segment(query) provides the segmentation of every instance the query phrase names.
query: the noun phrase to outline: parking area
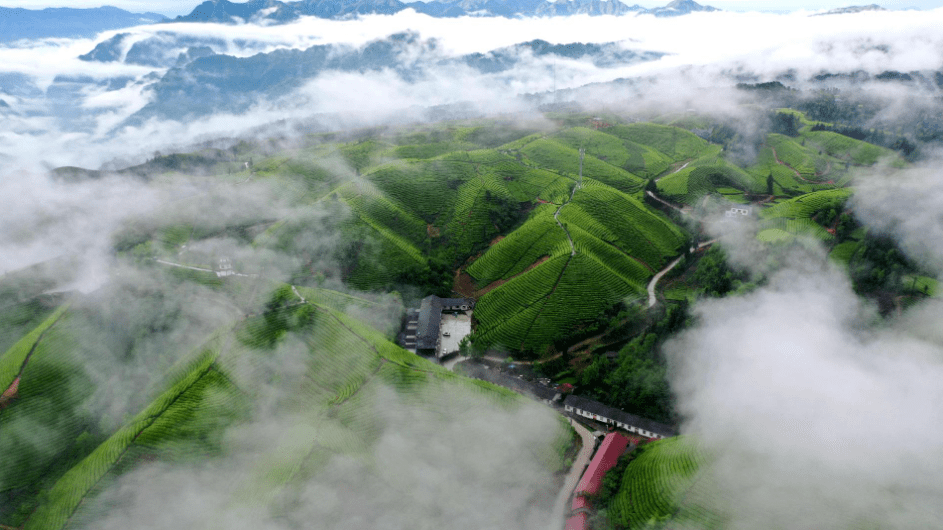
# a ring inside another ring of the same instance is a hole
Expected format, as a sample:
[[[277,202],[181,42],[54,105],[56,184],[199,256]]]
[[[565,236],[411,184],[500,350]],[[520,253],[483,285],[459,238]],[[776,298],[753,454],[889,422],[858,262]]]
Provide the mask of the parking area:
[[[446,354],[458,351],[461,340],[471,333],[471,311],[466,312],[450,313],[443,313],[441,318],[440,331],[441,334],[437,356],[441,357]]]

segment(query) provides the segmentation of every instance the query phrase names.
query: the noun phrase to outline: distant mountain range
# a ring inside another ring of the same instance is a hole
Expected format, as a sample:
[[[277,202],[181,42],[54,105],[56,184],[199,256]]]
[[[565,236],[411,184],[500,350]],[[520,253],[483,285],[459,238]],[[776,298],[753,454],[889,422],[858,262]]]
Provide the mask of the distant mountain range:
[[[194,47],[179,54],[177,64],[150,86],[151,101],[125,123],[137,125],[151,118],[179,120],[187,120],[221,111],[240,113],[262,100],[273,101],[291,92],[324,72],[376,72],[388,69],[395,72],[402,79],[410,82],[422,79],[430,68],[469,67],[485,75],[500,75],[511,71],[530,56],[551,56],[562,59],[577,59],[591,62],[598,67],[607,68],[654,60],[665,55],[659,52],[627,50],[617,43],[584,43],[552,44],[542,40],[535,40],[483,53],[476,53],[447,59],[438,54],[436,40],[423,40],[416,33],[398,33],[360,47],[334,44],[313,46],[304,50],[279,50],[241,58],[209,52],[194,58]]]
[[[22,39],[30,39],[56,37],[90,37],[102,31],[167,21],[165,16],[155,13],[134,13],[109,6],[89,9],[53,8],[38,10],[0,7],[0,42],[10,42]]]
[[[314,16],[322,18],[343,18],[363,14],[390,14],[410,8],[434,17],[489,16],[516,17],[525,16],[564,16],[577,14],[600,15],[621,15],[629,13],[650,14],[657,16],[677,16],[699,11],[717,11],[714,7],[703,6],[691,0],[675,0],[666,6],[648,10],[638,5],[630,6],[618,0],[558,0],[554,2],[546,0],[438,0],[423,2],[404,3],[398,0],[301,0],[293,2],[284,2],[277,0],[253,0],[243,3],[235,3],[228,0],[207,0],[195,8],[189,15],[176,17],[175,22],[203,22],[236,23],[248,21],[288,22],[303,16]]]
[[[876,4],[870,4],[872,5],[860,6],[852,6],[834,9],[821,13],[817,13],[811,16],[833,15],[855,13],[867,11],[886,11],[888,10]]]
[[[675,0],[663,7],[646,9],[638,5],[628,5],[619,0],[441,0],[406,3],[397,0],[301,0],[290,2],[275,0],[251,0],[239,3],[226,0],[206,0],[188,14],[171,20],[157,13],[134,13],[109,6],[88,9],[50,8],[39,10],[0,7],[0,43],[25,39],[90,37],[103,31],[163,22],[209,22],[231,24],[248,22],[285,23],[306,16],[335,19],[348,18],[364,14],[392,14],[409,8],[436,17],[485,16],[516,17],[538,16],[601,15],[649,14],[660,17],[677,16],[700,11],[718,11],[714,7],[700,5],[692,0]]]

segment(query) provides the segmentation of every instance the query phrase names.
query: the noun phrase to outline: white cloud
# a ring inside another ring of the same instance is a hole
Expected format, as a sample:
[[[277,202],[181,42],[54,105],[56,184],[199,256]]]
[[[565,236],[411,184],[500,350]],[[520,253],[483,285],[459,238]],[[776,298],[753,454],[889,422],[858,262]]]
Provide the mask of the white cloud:
[[[943,429],[938,428],[943,418],[936,405],[943,397],[943,343],[938,338],[911,331],[943,315],[941,304],[926,305],[898,322],[880,323],[872,308],[858,300],[843,273],[821,267],[821,256],[774,274],[768,286],[743,297],[702,302],[696,309],[698,324],[670,345],[673,384],[685,422],[683,431],[694,436],[710,458],[703,471],[717,507],[731,515],[727,528],[843,528],[851,522],[868,522],[883,528],[914,529],[937,526],[943,515],[938,499],[943,493]]]

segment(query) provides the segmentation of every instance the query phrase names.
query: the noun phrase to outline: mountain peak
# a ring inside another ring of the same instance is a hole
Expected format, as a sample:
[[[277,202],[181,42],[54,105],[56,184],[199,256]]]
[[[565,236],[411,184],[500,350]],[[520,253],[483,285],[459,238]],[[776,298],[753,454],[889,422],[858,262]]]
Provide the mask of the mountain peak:
[[[648,10],[648,13],[658,16],[677,16],[687,14],[694,12],[709,12],[718,11],[718,9],[710,6],[704,6],[692,0],[674,0],[664,7]]]
[[[880,5],[874,4],[869,5],[861,6],[851,6],[829,10],[821,13],[817,13],[811,16],[833,15],[840,14],[846,14],[870,11],[888,11]]]

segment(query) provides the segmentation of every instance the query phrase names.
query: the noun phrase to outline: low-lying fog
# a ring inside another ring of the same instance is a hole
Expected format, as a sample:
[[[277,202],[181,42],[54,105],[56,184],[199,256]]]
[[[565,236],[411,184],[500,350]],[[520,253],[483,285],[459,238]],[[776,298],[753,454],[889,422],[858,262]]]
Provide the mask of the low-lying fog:
[[[190,193],[208,192],[187,179],[153,184],[110,178],[76,185],[50,181],[44,170],[66,165],[95,168],[115,159],[135,163],[212,138],[251,135],[253,128],[279,120],[307,120],[309,127],[333,128],[432,119],[423,108],[468,101],[477,113],[531,116],[537,104],[554,101],[517,97],[627,78],[645,78],[645,83],[600,85],[578,94],[584,106],[626,113],[671,109],[747,118],[730,88],[739,81],[768,81],[788,72],[785,83],[800,88],[816,87],[809,78],[823,72],[937,71],[943,64],[943,9],[820,17],[798,14],[710,13],[663,20],[647,16],[523,19],[435,19],[411,12],[341,21],[306,19],[284,26],[167,24],[105,33],[94,39],[55,39],[0,47],[0,140],[0,274],[66,253],[84,255],[90,288],[103,284],[112,232]],[[874,309],[857,298],[843,274],[827,265],[821,249],[811,249],[771,276],[769,285],[747,296],[698,303],[699,324],[672,343],[673,383],[684,418],[683,431],[696,435],[717,459],[712,469],[736,528],[845,528],[849,522],[877,522],[888,528],[933,528],[943,523],[939,500],[943,494],[943,433],[939,403],[943,398],[943,340],[935,330],[943,312],[932,302],[888,323],[877,320]],[[396,40],[397,65],[324,71],[257,93],[251,78],[232,89],[255,97],[237,114],[211,106],[216,100],[179,101],[194,108],[194,118],[167,119],[161,112],[138,114],[167,96],[161,86],[185,87],[192,56],[175,68],[178,55],[200,45],[239,58],[328,44],[349,52],[404,31],[412,37]],[[939,271],[940,253],[925,238],[943,232],[934,193],[942,180],[938,169],[929,166],[905,181],[899,194],[886,181],[862,179],[857,206],[866,221],[901,239],[904,250]],[[107,518],[108,527],[127,527],[127,516],[154,515],[153,504],[140,493],[154,490],[167,502],[184,502],[188,492],[222,476],[210,465],[194,471],[154,468],[132,476],[112,494],[130,507]],[[553,43],[616,43],[617,49],[665,54],[659,58],[622,64],[513,51],[514,69],[488,73],[452,59],[507,47],[536,39]],[[906,106],[935,104],[936,84],[870,84],[854,88],[884,99],[891,114]],[[295,512],[288,527],[334,512],[350,522],[359,520],[318,481],[302,493],[323,503]],[[375,489],[351,487],[369,507],[374,527],[381,527],[383,510],[405,502],[399,491],[380,496]],[[148,39],[161,58],[157,66],[127,61],[131,47]],[[477,472],[467,466],[418,479],[427,490]],[[417,444],[415,432],[391,430],[384,450],[396,460],[402,447]],[[78,59],[122,32],[112,61]],[[355,480],[362,471],[357,462],[337,461],[329,469],[338,480]],[[518,512],[510,520],[534,522],[526,507],[527,493],[513,490]],[[230,194],[257,210],[268,197],[249,191]],[[461,442],[465,426],[446,421],[445,434]],[[228,500],[211,491],[207,501],[212,509],[228,510]],[[384,527],[405,528],[409,518],[399,513]],[[239,213],[239,204],[227,203],[227,215]],[[514,449],[528,440],[507,442]]]
[[[409,10],[390,16],[377,15],[342,21],[308,18],[286,25],[159,24],[103,33],[94,39],[55,39],[17,42],[0,50],[0,98],[9,106],[0,108],[0,159],[7,161],[4,168],[73,165],[96,167],[117,156],[139,160],[171,145],[183,146],[195,139],[236,135],[258,124],[319,114],[324,127],[429,118],[416,109],[468,101],[481,113],[528,111],[535,102],[518,99],[519,94],[542,93],[623,78],[646,77],[655,83],[630,94],[624,86],[592,97],[601,101],[622,101],[656,95],[705,110],[722,103],[714,95],[700,95],[698,89],[730,86],[739,80],[768,80],[791,71],[790,85],[802,87],[811,76],[821,73],[935,70],[941,66],[943,10],[875,12],[810,18],[806,12],[784,15],[730,12],[698,13],[676,18],[657,18],[645,15],[522,19],[486,18],[432,18]],[[241,58],[331,44],[335,57],[405,32],[410,37],[393,39],[392,64],[372,64],[366,55],[344,65],[286,75],[276,88],[258,88],[270,74],[265,68],[275,60],[253,64],[248,72],[234,72],[236,61],[214,66],[213,72],[232,77],[231,83],[202,94],[185,82],[206,69],[191,64],[209,52]],[[588,56],[535,55],[527,48],[504,50],[501,60],[513,62],[513,68],[497,72],[480,71],[459,58],[476,53],[484,54],[539,38],[552,44],[615,43],[613,49],[657,53],[661,58],[618,58],[604,61]],[[912,91],[923,96],[935,93],[935,87],[913,86]]]

